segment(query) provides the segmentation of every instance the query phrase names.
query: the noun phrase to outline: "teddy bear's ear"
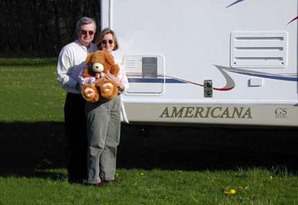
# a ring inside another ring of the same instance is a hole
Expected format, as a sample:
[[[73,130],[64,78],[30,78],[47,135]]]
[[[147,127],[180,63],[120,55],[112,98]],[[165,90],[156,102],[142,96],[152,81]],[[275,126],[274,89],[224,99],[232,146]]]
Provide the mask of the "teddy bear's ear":
[[[107,61],[110,65],[114,65],[115,63],[115,62],[111,54],[105,52],[105,57]]]
[[[86,62],[88,65],[91,59],[92,59],[93,53],[91,53],[87,56],[86,61]]]
[[[115,64],[111,66],[111,68],[110,73],[116,75],[118,74],[120,69],[118,65],[119,64]]]

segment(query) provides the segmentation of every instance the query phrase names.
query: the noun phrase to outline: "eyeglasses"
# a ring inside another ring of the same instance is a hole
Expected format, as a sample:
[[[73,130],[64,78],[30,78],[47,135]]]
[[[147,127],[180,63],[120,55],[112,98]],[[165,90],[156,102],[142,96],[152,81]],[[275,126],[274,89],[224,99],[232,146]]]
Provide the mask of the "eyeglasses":
[[[87,33],[89,33],[89,37],[90,36],[94,35],[95,32],[90,30],[90,31],[85,30],[81,30],[81,34],[83,35],[87,35]]]
[[[109,43],[110,45],[114,43],[114,41],[110,39],[111,40],[102,40],[101,42],[102,44],[106,44]]]

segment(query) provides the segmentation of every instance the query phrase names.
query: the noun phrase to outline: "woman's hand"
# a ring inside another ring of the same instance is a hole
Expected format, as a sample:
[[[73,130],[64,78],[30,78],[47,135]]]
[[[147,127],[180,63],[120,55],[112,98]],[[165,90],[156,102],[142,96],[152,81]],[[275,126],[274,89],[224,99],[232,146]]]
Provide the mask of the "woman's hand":
[[[116,84],[118,89],[119,89],[120,92],[124,91],[125,87],[124,86],[120,81],[118,77],[110,73],[106,73],[105,77],[108,79],[109,79],[113,80]]]
[[[96,73],[95,76],[96,79],[103,78],[105,77],[105,73],[101,72],[102,73]]]

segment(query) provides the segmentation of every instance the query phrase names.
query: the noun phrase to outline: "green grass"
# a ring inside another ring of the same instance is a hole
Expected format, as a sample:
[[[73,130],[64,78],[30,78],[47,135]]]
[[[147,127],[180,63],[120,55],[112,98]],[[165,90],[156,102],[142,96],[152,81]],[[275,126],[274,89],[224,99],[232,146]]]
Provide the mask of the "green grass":
[[[63,105],[65,96],[65,92],[61,88],[56,79],[56,62],[52,59],[0,59],[0,120],[9,122],[16,121],[34,122],[37,121],[63,121]]]
[[[263,168],[240,168],[236,170],[221,170],[209,171],[205,169],[188,171],[169,169],[170,170],[155,168],[150,170],[131,168],[117,168],[117,182],[100,188],[77,185],[67,183],[67,176],[66,169],[62,167],[51,168],[54,161],[48,162],[46,155],[53,152],[62,153],[44,136],[42,132],[38,131],[32,136],[28,133],[18,136],[20,132],[12,136],[6,136],[7,139],[0,141],[1,157],[9,157],[13,152],[16,161],[18,150],[26,149],[25,156],[33,157],[37,155],[41,165],[33,167],[19,167],[29,165],[29,159],[23,163],[14,161],[10,174],[0,175],[0,205],[31,204],[62,204],[121,204],[125,205],[154,204],[158,205],[177,204],[227,205],[234,204],[254,204],[258,205],[269,204],[298,204],[298,177],[293,173],[288,173],[286,168],[267,169]],[[19,122],[63,122],[63,108],[65,93],[56,80],[56,59],[15,59],[0,59],[0,122],[12,123]],[[23,138],[20,144],[16,143],[18,137],[30,137],[31,141],[23,145]],[[47,154],[40,151],[46,149],[47,142],[50,146]],[[26,174],[26,169],[32,170],[30,174]],[[33,146],[43,146],[40,150]],[[5,166],[2,162],[0,170]],[[132,138],[129,143],[135,143]],[[8,153],[2,153],[5,148]],[[0,130],[1,137],[3,138],[2,130]],[[180,147],[179,152],[184,152]],[[181,163],[178,158],[177,164]],[[147,142],[151,139],[146,138]],[[58,137],[61,135],[55,133]],[[34,144],[35,140],[39,142]],[[44,156],[43,160],[39,158]]]
[[[149,171],[138,169],[122,169],[117,171],[117,182],[100,188],[68,184],[64,178],[56,180],[37,178],[18,178],[14,177],[0,178],[0,203],[7,204],[126,204],[130,205],[137,204],[224,204],[297,204],[298,200],[297,196],[298,190],[297,177],[292,175],[257,169],[233,171],[203,171],[199,172],[191,171],[173,171],[153,170]],[[236,194],[226,194],[225,192],[232,189],[236,190]],[[64,169],[58,171],[65,173]]]

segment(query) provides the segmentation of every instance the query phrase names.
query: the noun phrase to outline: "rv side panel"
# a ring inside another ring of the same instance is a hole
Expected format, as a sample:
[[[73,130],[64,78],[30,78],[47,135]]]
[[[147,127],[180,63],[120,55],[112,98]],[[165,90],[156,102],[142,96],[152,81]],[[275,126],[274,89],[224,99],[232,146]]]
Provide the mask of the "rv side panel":
[[[102,27],[110,27],[115,30],[120,44],[120,49],[114,53],[116,59],[121,60],[126,68],[130,83],[130,87],[122,97],[124,104],[126,116],[129,122],[172,123],[187,123],[202,124],[207,123],[229,124],[298,126],[297,79],[297,0],[246,0],[242,1],[230,0],[187,0],[183,1],[173,0],[164,1],[156,0],[102,0]]]

